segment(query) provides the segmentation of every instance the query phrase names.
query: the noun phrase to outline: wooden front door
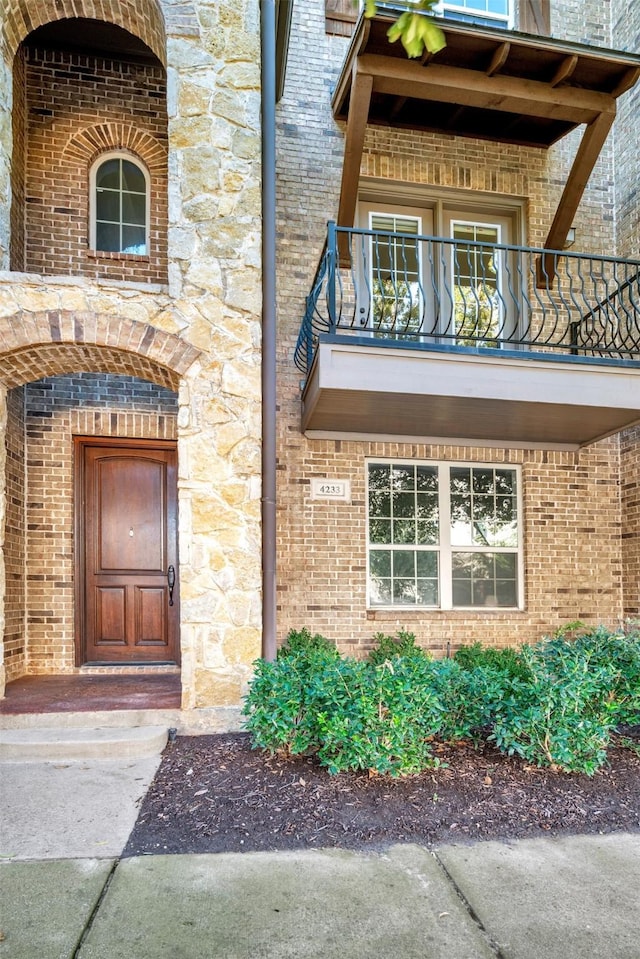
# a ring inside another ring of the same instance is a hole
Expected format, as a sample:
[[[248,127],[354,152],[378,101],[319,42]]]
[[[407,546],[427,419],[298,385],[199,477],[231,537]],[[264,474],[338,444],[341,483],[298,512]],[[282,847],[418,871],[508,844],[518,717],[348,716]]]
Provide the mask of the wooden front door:
[[[77,623],[79,662],[102,664],[175,662],[179,661],[177,554],[177,455],[175,443],[77,438],[76,445],[77,481],[76,510],[78,597]],[[173,590],[169,585],[175,576]]]

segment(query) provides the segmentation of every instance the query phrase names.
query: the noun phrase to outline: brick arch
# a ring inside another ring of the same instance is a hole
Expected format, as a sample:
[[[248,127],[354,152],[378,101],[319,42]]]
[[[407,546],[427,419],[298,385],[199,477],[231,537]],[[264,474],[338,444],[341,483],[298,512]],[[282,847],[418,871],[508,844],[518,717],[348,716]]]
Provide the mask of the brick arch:
[[[0,320],[0,382],[9,389],[45,377],[77,372],[106,372],[139,377],[177,391],[180,378],[201,354],[199,350],[179,337],[144,323],[115,316],[67,311],[48,311],[26,316],[22,313]]]
[[[61,154],[64,163],[68,160],[75,161],[89,167],[100,154],[112,150],[121,150],[130,151],[144,161],[152,177],[159,175],[166,175],[167,155],[167,146],[151,135],[133,126],[117,122],[105,122],[82,130],[74,134],[68,141]]]
[[[34,30],[52,21],[75,18],[88,18],[112,23],[126,30],[140,39],[150,48],[162,64],[166,66],[166,37],[164,20],[157,0],[56,0],[55,5],[48,0],[1,0],[0,13],[3,22],[2,37],[10,63],[21,42]]]

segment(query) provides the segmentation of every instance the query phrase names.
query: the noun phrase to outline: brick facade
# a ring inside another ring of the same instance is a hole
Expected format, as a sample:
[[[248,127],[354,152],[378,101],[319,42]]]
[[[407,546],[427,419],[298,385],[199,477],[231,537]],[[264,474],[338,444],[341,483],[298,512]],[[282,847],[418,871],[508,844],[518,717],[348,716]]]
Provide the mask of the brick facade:
[[[6,465],[0,471],[6,515],[0,578],[7,583],[0,615],[4,644],[0,683],[26,672],[72,671],[74,666],[73,435],[175,438],[178,446],[179,534],[183,708],[232,723],[261,647],[260,488],[261,456],[261,230],[259,14],[258,0],[33,0],[8,0],[4,22],[0,88],[0,268],[0,386],[8,397],[0,403]],[[423,437],[404,442],[304,437],[300,427],[300,376],[291,359],[305,302],[326,235],[326,222],[336,215],[344,148],[344,126],[331,118],[330,96],[347,48],[346,32],[326,34],[324,0],[295,4],[285,95],[278,107],[278,591],[280,637],[305,625],[338,641],[343,650],[363,654],[376,632],[409,629],[438,655],[475,639],[499,645],[530,641],[572,619],[612,624],[640,611],[640,509],[637,496],[640,432],[634,429],[576,452],[428,445]],[[521,469],[523,504],[524,609],[464,611],[366,609],[365,464],[368,458],[511,464]],[[575,152],[577,135],[544,151],[402,129],[368,128],[361,169],[363,186],[381,198],[400,193],[439,202],[518,206],[524,244],[538,246],[546,235]],[[597,165],[575,220],[577,249],[600,254],[637,255],[639,170],[634,136],[638,94],[622,99],[619,119]],[[152,240],[149,258],[95,257],[89,249],[89,171],[95,158],[113,149],[138,156],[152,181]],[[622,0],[559,0],[551,5],[553,37],[637,50],[640,23]],[[50,21],[77,17],[103,20],[130,32],[149,49],[143,59],[112,50],[88,56],[32,38],[33,31]],[[311,480],[320,477],[350,480],[351,503],[311,500]]]
[[[73,54],[28,46],[15,62],[25,75],[24,106],[20,103],[18,82],[14,83],[14,100],[18,113],[15,140],[14,181],[18,211],[13,215],[15,243],[13,268],[44,275],[75,275],[161,283],[167,280],[167,152],[166,83],[162,64],[147,64]],[[111,151],[119,151],[143,163],[149,174],[150,188],[147,255],[103,253],[92,248],[90,240],[90,172],[94,163]],[[18,169],[21,142],[28,144],[22,178]],[[19,118],[26,116],[25,129]]]
[[[25,388],[17,388],[8,392],[7,401],[6,449],[6,510],[4,539],[5,561],[5,595],[4,600],[5,622],[5,661],[7,680],[19,677],[25,672],[27,651],[26,597],[27,515],[25,420]]]
[[[408,629],[438,655],[474,640],[500,645],[535,640],[570,620],[616,624],[632,607],[623,598],[639,584],[640,541],[634,531],[634,559],[629,552],[629,524],[640,530],[632,509],[636,484],[625,485],[624,472],[636,472],[637,432],[603,441],[574,453],[405,443],[307,438],[300,433],[300,378],[291,358],[316,264],[326,235],[326,221],[336,216],[343,150],[343,128],[330,116],[330,93],[349,41],[324,33],[324,5],[320,2],[297,8],[284,98],[279,108],[279,230],[278,235],[280,331],[279,457],[278,478],[280,631],[307,626],[336,640],[345,651],[363,654],[376,632]],[[366,460],[370,457],[401,460],[520,464],[522,470],[525,601],[523,610],[396,610],[366,609]],[[520,199],[524,245],[541,246],[547,234],[578,142],[574,134],[547,151],[409,130],[368,126],[361,165],[361,185],[382,201],[403,189],[414,201],[421,196],[464,205],[465,198],[496,207],[507,200]],[[599,254],[630,246],[617,231],[617,157],[611,137],[595,168],[574,223],[579,250]],[[611,39],[609,18],[604,4],[552,3],[552,36],[609,46]],[[349,479],[353,499],[348,503],[314,501],[309,494],[312,478]],[[295,186],[304,181],[304,197]]]
[[[144,439],[176,439],[177,396],[173,392],[132,377],[86,373],[72,376],[58,376],[31,383],[26,387],[26,436],[27,544],[26,555],[29,652],[26,671],[33,673],[71,671],[75,666],[74,633],[74,488],[73,436],[130,437]]]

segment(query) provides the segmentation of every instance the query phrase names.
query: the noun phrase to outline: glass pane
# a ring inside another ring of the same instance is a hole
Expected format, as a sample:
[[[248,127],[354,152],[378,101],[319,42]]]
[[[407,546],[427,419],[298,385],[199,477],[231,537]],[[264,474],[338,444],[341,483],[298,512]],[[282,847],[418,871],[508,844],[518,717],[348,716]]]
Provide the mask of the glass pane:
[[[463,468],[453,467],[450,471],[450,485],[452,493],[470,493],[471,485],[470,479],[471,475],[469,468]]]
[[[437,491],[438,487],[438,478],[437,469],[433,467],[418,466],[416,471],[417,489],[421,491]]]
[[[416,505],[414,493],[396,493],[393,498],[393,513],[394,517],[414,517],[416,510]]]
[[[394,490],[413,490],[415,487],[415,473],[413,467],[393,466],[392,480]]]
[[[416,497],[416,514],[418,518],[418,523],[417,527],[418,535],[418,542],[425,544],[433,544],[437,543],[439,538],[438,533],[439,516],[438,499],[437,494],[426,494],[418,493]]]
[[[146,195],[146,182],[145,177],[141,169],[135,164],[129,161],[122,160],[122,189],[129,192],[135,192]]]
[[[122,194],[122,215],[124,223],[139,225],[145,226],[146,222],[146,198],[144,195],[125,193]]]
[[[452,601],[454,607],[468,606],[472,606],[471,597],[471,583],[460,580],[454,580],[452,587]]]
[[[517,586],[515,581],[509,581],[497,580],[496,587],[496,597],[498,606],[517,606]]]
[[[415,520],[402,519],[393,521],[393,544],[414,544],[416,540],[416,524]]]
[[[98,190],[96,193],[96,220],[105,221],[120,224],[120,193],[110,190]]]
[[[382,519],[371,520],[369,526],[369,538],[371,543],[390,544],[391,542],[391,520]]]
[[[402,238],[395,241],[393,245],[394,259],[396,271],[403,278],[409,280],[414,279],[418,273],[419,262],[417,241]]]
[[[415,605],[417,598],[416,582],[412,579],[399,579],[393,581],[393,603],[399,605]]]
[[[415,552],[406,550],[398,550],[393,552],[392,562],[394,578],[402,577],[407,578],[411,576],[412,580],[415,576],[415,561],[416,559]]]
[[[416,525],[416,540],[419,545],[437,545],[439,542],[439,531],[437,518],[432,521],[425,521],[419,520]]]
[[[437,580],[425,580],[417,579],[417,602],[422,605],[434,606],[438,606],[438,587]]]
[[[369,582],[369,588],[370,600],[373,605],[390,605],[392,596],[391,579],[383,579],[371,576]]]
[[[497,553],[495,556],[496,572],[498,577],[503,578],[515,579],[517,571],[517,555],[513,553]]]
[[[369,490],[387,490],[390,485],[390,481],[391,469],[390,465],[380,464],[369,464],[368,474],[369,486]]]
[[[372,214],[370,222],[371,223],[370,230],[378,232],[394,232],[394,216],[386,216],[382,214]]]
[[[369,515],[373,517],[390,517],[391,513],[391,497],[389,491],[374,490],[369,493]]]
[[[512,494],[516,492],[516,474],[514,470],[509,470],[497,469],[495,472],[495,484],[497,493],[506,494]]]
[[[451,542],[455,545],[472,545],[471,504],[471,500],[470,496],[455,494],[451,496]]]
[[[494,484],[494,474],[492,469],[473,469],[473,491],[477,493],[484,493],[493,492]]]
[[[372,576],[379,577],[391,577],[391,552],[387,550],[372,550],[370,556],[370,571]]]
[[[416,217],[405,217],[392,215],[376,214],[372,214],[371,219],[371,230],[380,232],[408,234],[418,236],[420,231],[420,220]]]
[[[438,572],[438,554],[434,551],[419,551],[416,555],[416,571],[418,577],[427,578],[437,578]]]
[[[507,524],[512,522],[512,520],[516,518],[517,512],[517,507],[515,498],[510,496],[501,496],[496,498],[495,504],[496,514],[501,523]]]
[[[492,607],[517,605],[517,554],[483,553],[453,553],[452,558],[453,592],[453,606],[485,606]]]
[[[371,261],[373,280],[379,282],[383,282],[390,277],[393,272],[392,264],[393,264],[392,242],[390,238],[382,237],[372,237]]]
[[[101,164],[96,173],[96,188],[107,188],[120,190],[120,160],[116,158],[108,160]]]
[[[429,493],[424,493],[418,492],[416,496],[416,512],[419,519],[437,519],[438,513],[438,499],[437,494]]]
[[[146,237],[144,227],[123,226],[122,231],[123,243],[122,248],[122,252],[133,254],[142,255],[146,255]]]
[[[100,251],[109,252],[120,252],[120,227],[116,224],[107,224],[98,222],[96,225],[96,249]]]

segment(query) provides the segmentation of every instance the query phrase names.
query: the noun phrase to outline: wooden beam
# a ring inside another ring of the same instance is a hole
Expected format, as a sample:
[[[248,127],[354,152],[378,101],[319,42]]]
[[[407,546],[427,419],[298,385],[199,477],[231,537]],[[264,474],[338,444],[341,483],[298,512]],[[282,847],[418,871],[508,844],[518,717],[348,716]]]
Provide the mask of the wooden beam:
[[[559,66],[550,82],[551,87],[555,87],[570,77],[574,72],[578,62],[578,55],[572,55],[564,58],[562,62]]]
[[[353,64],[350,70],[344,71],[341,74],[332,97],[332,102],[333,114],[337,117],[342,111],[346,98],[349,93],[353,72],[358,62],[360,51],[366,48],[371,28],[371,20],[365,18],[361,25],[359,36],[351,42],[355,44],[346,63]]]
[[[393,122],[397,117],[406,103],[408,98],[403,96],[398,96],[400,97],[396,97],[392,106],[389,113],[389,121]]]
[[[624,93],[632,87],[633,87],[640,76],[640,66],[627,70],[613,91],[611,95],[616,98]]]
[[[575,123],[591,123],[598,115],[611,109],[615,100],[608,94],[569,87],[554,88],[544,82],[505,76],[487,76],[484,72],[432,63],[426,71],[417,62],[364,53],[358,60],[358,71],[373,77],[373,91],[382,93],[514,113],[525,116],[535,116]]]
[[[352,227],[354,222],[361,161],[373,83],[373,77],[359,73],[358,64],[356,60],[352,81],[346,132],[345,148],[338,216],[337,221],[339,226]]]
[[[512,45],[508,42],[504,42],[499,45],[494,52],[492,59],[486,71],[486,76],[491,76],[500,71],[507,59]]]
[[[547,250],[563,250],[569,230],[574,220],[580,202],[590,176],[615,118],[615,108],[602,114],[587,126],[577,152],[563,191],[556,213],[544,246]],[[538,277],[539,285],[553,282],[555,275],[553,256],[544,256],[544,264],[539,264]]]

